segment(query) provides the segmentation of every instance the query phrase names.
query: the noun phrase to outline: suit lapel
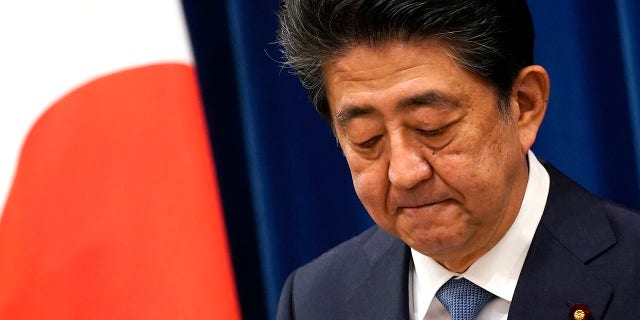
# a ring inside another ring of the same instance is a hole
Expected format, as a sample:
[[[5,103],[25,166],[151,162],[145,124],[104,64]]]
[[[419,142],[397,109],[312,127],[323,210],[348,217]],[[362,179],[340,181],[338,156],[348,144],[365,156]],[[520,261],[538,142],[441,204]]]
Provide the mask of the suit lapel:
[[[580,303],[588,305],[596,319],[600,318],[605,311],[611,295],[612,289],[595,275],[590,270],[555,239],[549,231],[540,227],[530,250],[515,291],[509,312],[509,319],[566,319],[569,309],[573,304]]]
[[[566,319],[572,305],[578,303],[588,305],[595,319],[600,319],[605,313],[613,290],[588,268],[588,264],[616,243],[608,219],[599,208],[600,200],[587,192],[552,167],[545,166],[551,177],[551,184],[548,201],[540,224],[537,229],[515,291],[509,312],[509,319]],[[349,319],[389,319],[398,320],[409,319],[408,306],[408,276],[410,256],[407,246],[399,240],[383,231],[379,230],[362,245],[368,260],[367,276],[355,286],[348,302]]]
[[[368,276],[361,282],[357,286],[348,300],[350,319],[381,319],[398,320],[409,319],[408,308],[408,286],[409,252],[408,248],[403,242],[379,229],[376,234],[365,243],[363,247],[369,261]]]
[[[509,319],[556,319],[567,318],[570,306],[579,303],[588,305],[595,319],[600,319],[605,312],[613,290],[588,268],[588,264],[593,261],[606,250],[615,244],[615,238],[606,217],[600,208],[599,200],[568,179],[548,164],[546,168],[552,180],[546,207],[540,224],[537,229],[515,290],[509,313]]]

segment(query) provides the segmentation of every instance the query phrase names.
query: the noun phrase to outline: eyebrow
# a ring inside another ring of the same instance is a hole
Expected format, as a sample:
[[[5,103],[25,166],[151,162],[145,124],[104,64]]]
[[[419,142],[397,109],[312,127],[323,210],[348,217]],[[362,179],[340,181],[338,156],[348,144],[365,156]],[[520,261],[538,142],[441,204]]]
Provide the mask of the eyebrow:
[[[456,109],[459,105],[459,101],[453,97],[443,93],[435,91],[428,91],[401,100],[395,107],[401,110],[409,110],[427,107],[438,109]],[[343,127],[347,126],[353,119],[375,113],[376,112],[374,107],[367,105],[361,106],[346,106],[336,113],[335,117],[339,125]]]
[[[421,107],[429,107],[437,109],[453,109],[459,107],[459,101],[453,97],[444,93],[436,91],[429,91],[410,97],[406,98],[402,100],[398,103],[397,108],[402,110],[405,109],[413,109]]]
[[[375,109],[371,106],[345,106],[338,112],[337,112],[335,117],[339,125],[343,127],[347,126],[349,122],[356,118],[368,115],[374,113]]]

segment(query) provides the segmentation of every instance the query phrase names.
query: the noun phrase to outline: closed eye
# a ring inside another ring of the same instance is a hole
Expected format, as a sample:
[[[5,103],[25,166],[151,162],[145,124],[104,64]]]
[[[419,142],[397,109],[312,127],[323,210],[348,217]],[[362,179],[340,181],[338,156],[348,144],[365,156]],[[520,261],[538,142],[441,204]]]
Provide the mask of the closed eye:
[[[426,130],[417,128],[413,130],[415,130],[416,134],[420,136],[423,143],[430,148],[434,149],[441,149],[447,146],[454,139],[455,135],[455,130],[452,129],[456,122],[451,123],[435,129]]]
[[[374,147],[376,143],[380,140],[382,136],[380,135],[376,136],[375,136],[363,142],[359,143],[355,143],[356,146],[362,149],[368,149]]]
[[[443,133],[446,127],[441,127],[441,128],[429,130],[417,129],[416,130],[419,134],[428,137],[432,137],[437,136]]]

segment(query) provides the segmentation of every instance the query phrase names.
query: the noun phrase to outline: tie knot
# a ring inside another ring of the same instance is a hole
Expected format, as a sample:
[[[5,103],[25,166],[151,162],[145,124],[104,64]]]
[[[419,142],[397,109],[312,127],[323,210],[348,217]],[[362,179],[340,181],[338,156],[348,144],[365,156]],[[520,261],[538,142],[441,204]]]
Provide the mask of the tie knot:
[[[471,320],[475,319],[484,305],[494,297],[494,295],[464,278],[453,278],[449,280],[437,291],[436,296],[449,312],[452,320]]]

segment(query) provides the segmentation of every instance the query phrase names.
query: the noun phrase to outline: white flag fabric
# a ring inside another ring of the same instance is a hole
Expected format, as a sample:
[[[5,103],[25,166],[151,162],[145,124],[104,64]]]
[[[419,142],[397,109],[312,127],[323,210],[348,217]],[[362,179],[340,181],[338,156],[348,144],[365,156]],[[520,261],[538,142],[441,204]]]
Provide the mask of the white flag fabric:
[[[0,40],[3,46],[0,63],[0,204],[4,204],[0,224],[0,319],[239,319],[240,315],[215,172],[182,10],[178,0],[60,0],[53,1],[6,1],[0,4]]]

